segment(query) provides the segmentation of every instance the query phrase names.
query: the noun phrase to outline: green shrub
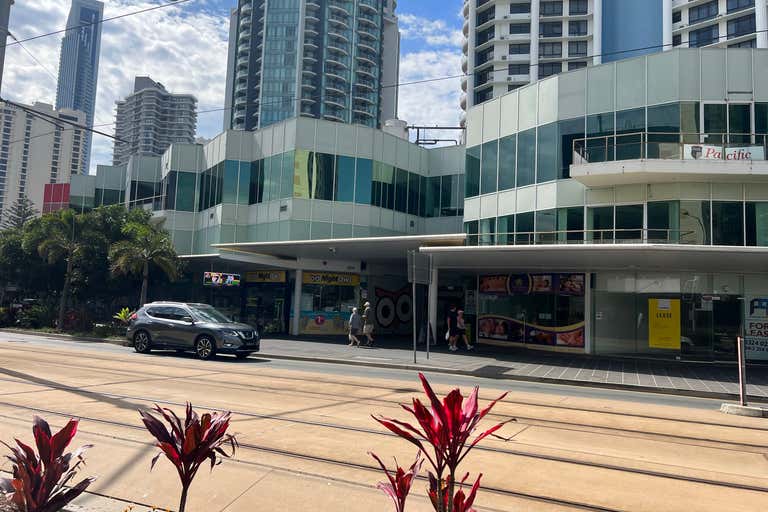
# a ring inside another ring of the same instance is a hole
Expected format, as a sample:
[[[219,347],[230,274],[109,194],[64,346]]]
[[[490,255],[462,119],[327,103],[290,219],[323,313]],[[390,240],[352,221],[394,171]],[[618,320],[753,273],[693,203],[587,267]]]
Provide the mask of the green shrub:
[[[34,305],[18,311],[17,320],[19,326],[23,328],[32,328],[49,327],[52,325],[53,319],[49,311],[45,307],[38,305]]]
[[[94,324],[92,331],[94,336],[101,338],[106,338],[111,336],[115,334],[113,326],[106,324]]]

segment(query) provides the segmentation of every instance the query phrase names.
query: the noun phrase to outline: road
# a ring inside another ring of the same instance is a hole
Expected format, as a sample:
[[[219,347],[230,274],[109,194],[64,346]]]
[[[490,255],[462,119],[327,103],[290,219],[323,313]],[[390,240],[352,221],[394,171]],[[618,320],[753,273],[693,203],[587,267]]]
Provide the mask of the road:
[[[175,510],[178,493],[176,476],[168,462],[162,459],[150,474],[149,463],[156,451],[140,423],[137,411],[156,403],[179,410],[188,399],[198,408],[233,411],[233,428],[242,445],[236,457],[210,472],[202,470],[192,489],[188,511],[244,511],[264,508],[291,511],[391,511],[390,502],[373,486],[382,478],[367,451],[373,451],[389,461],[395,455],[401,463],[410,462],[415,453],[411,445],[389,434],[369,417],[373,413],[407,419],[398,405],[421,393],[415,372],[252,357],[244,362],[223,357],[207,363],[175,354],[138,355],[128,348],[105,344],[71,342],[3,332],[0,338],[0,439],[10,441],[14,436],[30,442],[30,418],[37,413],[59,427],[70,417],[82,418],[76,444],[93,444],[84,473],[100,477],[91,490],[118,500]],[[439,392],[446,393],[453,386],[481,386],[481,404],[503,391],[511,391],[486,423],[517,418],[502,431],[511,440],[488,439],[467,458],[465,471],[485,474],[477,505],[478,511],[755,511],[768,506],[768,422],[760,419],[726,416],[718,412],[720,402],[704,399],[436,374],[429,376]],[[424,496],[425,481],[416,482],[408,511],[432,510]],[[8,462],[0,462],[0,470],[8,471]]]

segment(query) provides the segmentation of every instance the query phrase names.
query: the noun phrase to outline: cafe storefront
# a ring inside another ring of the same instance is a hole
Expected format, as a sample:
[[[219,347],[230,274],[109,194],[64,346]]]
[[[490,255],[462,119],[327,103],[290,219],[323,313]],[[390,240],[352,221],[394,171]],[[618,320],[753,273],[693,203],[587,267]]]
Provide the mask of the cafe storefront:
[[[302,281],[299,317],[299,334],[314,335],[341,335],[346,334],[348,321],[352,308],[357,307],[360,302],[360,294],[361,280],[359,274],[305,271],[302,274]]]

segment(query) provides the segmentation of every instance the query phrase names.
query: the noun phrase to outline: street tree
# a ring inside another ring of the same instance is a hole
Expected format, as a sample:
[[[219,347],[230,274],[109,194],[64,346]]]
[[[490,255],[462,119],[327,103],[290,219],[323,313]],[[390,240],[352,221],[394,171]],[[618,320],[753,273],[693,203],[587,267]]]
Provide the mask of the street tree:
[[[20,230],[26,222],[36,217],[38,213],[30,199],[25,195],[15,201],[4,213],[0,229],[7,230],[13,229]]]
[[[167,232],[148,223],[132,221],[127,223],[123,229],[126,239],[115,243],[111,247],[109,257],[112,272],[117,275],[140,275],[142,279],[139,306],[146,304],[150,266],[156,266],[171,280],[175,280],[179,274],[179,263],[177,255]]]

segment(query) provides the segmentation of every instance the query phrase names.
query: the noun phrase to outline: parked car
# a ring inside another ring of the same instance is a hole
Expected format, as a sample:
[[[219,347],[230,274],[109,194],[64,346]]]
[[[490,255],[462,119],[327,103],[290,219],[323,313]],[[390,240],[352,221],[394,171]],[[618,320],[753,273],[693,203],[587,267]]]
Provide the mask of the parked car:
[[[127,332],[127,338],[132,344],[137,353],[148,353],[155,349],[174,349],[178,351],[194,351],[198,358],[205,360],[212,358],[216,354],[231,354],[242,360],[260,349],[260,337],[258,331],[249,325],[232,321],[210,305],[205,304],[170,302],[153,302],[145,305],[131,316]]]

